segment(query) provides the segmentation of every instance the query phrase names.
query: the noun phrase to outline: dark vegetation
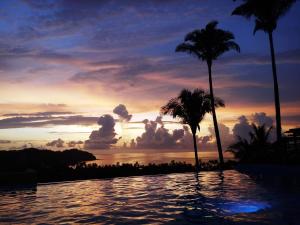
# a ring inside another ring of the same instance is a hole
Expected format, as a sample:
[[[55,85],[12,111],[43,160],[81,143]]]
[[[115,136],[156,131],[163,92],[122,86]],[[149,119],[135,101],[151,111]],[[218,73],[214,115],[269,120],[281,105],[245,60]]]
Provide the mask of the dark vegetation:
[[[141,165],[137,162],[134,164],[127,163],[123,164],[118,163],[114,165],[98,165],[94,163],[88,164],[85,162],[80,163],[73,167],[70,167],[58,173],[53,171],[48,171],[47,173],[43,173],[39,174],[38,179],[39,182],[60,181],[70,180],[93,179],[107,178],[120,177],[132,176],[151,175],[164,174],[175,173],[194,172],[195,170],[194,165],[183,162],[179,162],[171,161],[170,163],[152,164],[145,165]],[[210,161],[201,163],[201,170],[206,171],[216,170],[221,169],[217,160]],[[222,169],[232,169],[235,163],[236,162],[230,161],[225,163],[225,167]]]
[[[11,171],[23,171],[27,169],[31,169],[39,171],[44,171],[56,169],[66,168],[70,166],[75,165],[81,162],[86,161],[95,160],[96,158],[93,154],[83,151],[75,149],[71,149],[62,151],[54,151],[43,149],[44,150],[33,148],[27,148],[22,150],[0,151],[0,172]]]
[[[93,163],[87,163],[87,161],[96,159],[95,156],[87,152],[73,149],[62,151],[41,150],[32,148],[14,151],[0,151],[0,185],[15,184],[21,184],[43,182],[72,181],[70,180],[109,178],[127,176],[149,175],[175,173],[191,172],[195,171],[194,165],[183,162],[177,162],[173,161],[169,163],[156,164],[140,165],[139,163],[131,164],[100,165]],[[217,160],[216,160],[201,163],[201,170],[207,171],[221,169]],[[226,162],[224,169],[228,169],[233,168],[234,162]]]
[[[273,128],[272,127],[268,128],[265,125],[259,126],[252,124],[252,130],[249,134],[249,138],[247,139],[237,136],[237,142],[236,142],[229,146],[227,151],[231,152],[240,163],[255,164],[296,164],[300,165],[300,151],[295,148],[287,148],[288,143],[284,140],[288,140],[285,138],[282,139],[282,143],[278,144],[278,142],[273,143],[269,141],[270,137],[270,133]]]

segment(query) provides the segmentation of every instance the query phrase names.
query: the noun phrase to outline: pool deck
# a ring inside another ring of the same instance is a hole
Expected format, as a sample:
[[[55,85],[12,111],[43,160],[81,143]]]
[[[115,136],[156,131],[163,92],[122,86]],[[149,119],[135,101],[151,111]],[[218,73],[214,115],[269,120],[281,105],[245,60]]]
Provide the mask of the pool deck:
[[[238,172],[243,173],[249,175],[268,177],[272,178],[273,177],[287,177],[285,176],[292,177],[300,177],[300,166],[298,165],[277,165],[259,164],[253,165],[255,164],[240,164],[235,167],[235,168]]]

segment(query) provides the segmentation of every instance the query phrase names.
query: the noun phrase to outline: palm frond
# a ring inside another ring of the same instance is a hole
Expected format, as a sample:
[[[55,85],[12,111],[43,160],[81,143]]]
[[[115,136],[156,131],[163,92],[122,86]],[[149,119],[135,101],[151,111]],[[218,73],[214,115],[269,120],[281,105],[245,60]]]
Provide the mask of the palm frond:
[[[190,54],[195,55],[200,59],[205,60],[209,62],[216,59],[221,55],[226,52],[232,50],[240,51],[239,45],[233,41],[234,37],[233,33],[217,28],[218,22],[213,20],[212,22],[208,23],[204,29],[199,30],[195,30],[191,32],[186,35],[184,43],[177,45],[176,52],[186,52]]]
[[[212,21],[207,24],[205,29],[208,30],[215,30],[218,24],[218,21],[214,20]]]
[[[237,43],[232,41],[228,41],[226,44],[226,45],[229,51],[231,49],[237,51],[238,52],[242,51],[240,49],[240,47]]]
[[[252,2],[251,1],[247,1],[247,2],[239,6],[233,10],[232,15],[236,15],[243,16],[248,19],[250,19],[253,14],[254,6]]]
[[[254,35],[258,30],[262,30],[266,32],[271,32],[276,29],[277,25],[278,19],[285,15],[292,6],[297,0],[244,0],[244,2],[233,11],[231,15],[237,15],[242,16],[248,19],[255,17],[255,22]]]
[[[175,52],[185,52],[189,54],[197,56],[198,58],[202,58],[202,56],[200,52],[199,53],[196,47],[195,49],[195,46],[191,44],[187,43],[182,43],[180,44],[176,47]]]
[[[211,112],[212,110],[211,102],[211,98],[210,94],[201,89],[195,89],[193,92],[187,89],[183,89],[176,98],[172,98],[168,103],[161,108],[161,114],[166,115],[170,115],[174,118],[179,118],[183,124],[187,124],[191,127],[194,132],[197,128],[200,130],[199,124],[203,119],[206,114]],[[225,104],[221,99],[217,98],[216,97],[215,101],[219,107]]]

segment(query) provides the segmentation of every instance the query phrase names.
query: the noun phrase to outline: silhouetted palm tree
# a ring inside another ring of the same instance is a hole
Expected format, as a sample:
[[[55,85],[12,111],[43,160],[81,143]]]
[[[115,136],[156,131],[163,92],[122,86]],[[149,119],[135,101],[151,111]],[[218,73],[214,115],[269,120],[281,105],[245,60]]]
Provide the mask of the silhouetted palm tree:
[[[279,91],[276,68],[275,53],[273,41],[273,32],[277,26],[277,22],[291,7],[297,0],[243,0],[244,2],[232,12],[232,15],[239,15],[245,17],[249,19],[254,16],[255,22],[254,35],[259,29],[267,33],[269,37],[270,48],[271,52],[272,68],[273,73],[274,91],[275,102],[276,118],[276,125],[277,141],[280,142],[282,137],[281,122],[280,104]]]
[[[253,144],[261,146],[264,146],[269,144],[269,139],[271,131],[273,128],[272,126],[268,128],[264,125],[266,124],[260,126],[255,124],[252,124],[252,126],[253,132],[251,132],[249,133],[250,137],[250,142]]]
[[[268,160],[269,159],[265,159],[266,153],[271,145],[269,141],[270,134],[272,129],[272,127],[268,128],[264,125],[260,126],[255,125],[257,124],[252,124],[252,127],[253,131],[249,132],[250,140],[250,141],[238,135],[237,138],[237,142],[234,143],[229,146],[227,151],[233,153],[234,157],[244,162],[255,162],[264,160]]]
[[[195,155],[196,164],[196,168],[199,169],[199,163],[197,149],[197,144],[196,137],[197,127],[200,132],[200,128],[199,124],[203,119],[206,113],[212,112],[212,106],[211,95],[200,89],[196,89],[192,92],[184,88],[180,93],[178,97],[171,99],[166,105],[161,108],[161,113],[165,115],[168,114],[175,118],[177,117],[181,119],[182,123],[189,125],[193,136],[193,140]],[[214,103],[215,107],[224,107],[224,102],[218,98],[214,98]]]
[[[214,105],[214,96],[212,78],[212,68],[213,60],[216,60],[219,56],[228,51],[233,49],[239,52],[240,50],[239,46],[234,41],[234,36],[231,32],[222,30],[217,28],[218,21],[213,21],[208,23],[204,29],[199,30],[195,30],[192,32],[187,34],[183,43],[177,46],[176,52],[186,52],[195,56],[199,59],[207,62],[208,67],[210,92],[212,104],[212,113],[215,132],[220,162],[222,166],[224,162],[221,143],[216,114]]]

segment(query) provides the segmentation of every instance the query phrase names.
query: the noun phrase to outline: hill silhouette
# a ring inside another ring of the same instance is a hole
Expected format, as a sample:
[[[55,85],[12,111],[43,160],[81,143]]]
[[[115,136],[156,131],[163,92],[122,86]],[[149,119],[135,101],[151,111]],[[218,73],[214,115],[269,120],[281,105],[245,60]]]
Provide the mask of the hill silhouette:
[[[70,149],[62,151],[54,151],[45,149],[27,148],[22,150],[0,151],[0,172],[15,171],[15,172],[22,171],[29,169],[39,171],[66,168],[70,166],[75,165],[81,162],[95,160],[96,158],[93,154],[83,151],[76,149]]]

